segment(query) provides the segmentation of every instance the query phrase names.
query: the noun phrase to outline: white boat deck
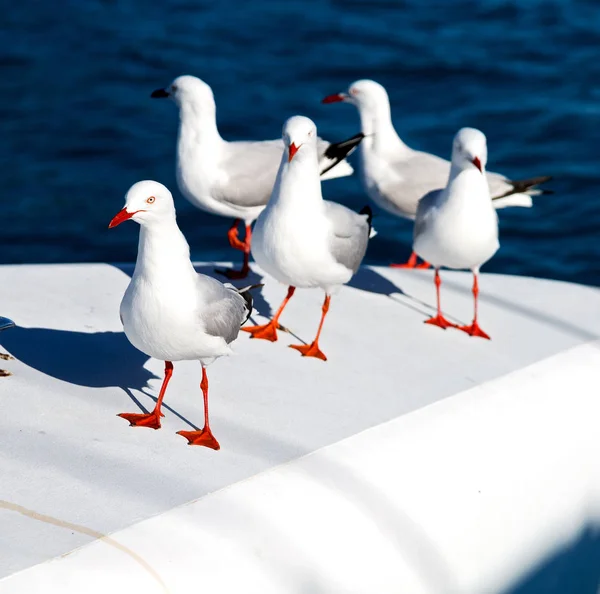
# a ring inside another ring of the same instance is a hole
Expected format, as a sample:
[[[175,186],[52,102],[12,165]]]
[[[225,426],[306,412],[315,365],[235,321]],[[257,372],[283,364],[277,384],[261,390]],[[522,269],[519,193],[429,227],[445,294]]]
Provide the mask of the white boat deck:
[[[0,333],[0,345],[16,358],[1,364],[14,375],[0,379],[1,410],[0,423],[0,579],[189,502],[392,420],[403,430],[399,417],[600,338],[600,290],[545,280],[483,274],[480,283],[480,324],[493,338],[488,342],[451,329],[446,331],[422,324],[435,306],[432,272],[365,268],[333,299],[320,344],[329,362],[303,358],[285,346],[297,340],[284,332],[277,343],[255,340],[242,333],[234,345],[237,355],[219,360],[209,368],[212,428],[223,449],[218,452],[189,446],[175,431],[203,424],[199,363],[177,363],[165,401],[163,428],[158,431],[131,427],[115,414],[152,408],[162,376],[163,363],[148,359],[130,346],[121,330],[118,307],[132,268],[101,264],[1,266],[0,311],[18,326]],[[280,321],[305,341],[311,341],[319,320],[322,293],[298,290]],[[471,278],[468,274],[444,272],[442,290],[443,308],[450,318],[468,323],[472,315]],[[256,296],[257,319],[262,320],[282,300],[286,289],[267,278],[265,287]],[[0,582],[1,593],[37,590],[18,590],[20,575]],[[581,406],[582,419],[592,413],[585,401]],[[434,446],[444,452],[448,436]],[[545,426],[544,410],[539,410],[539,424]],[[507,424],[502,433],[509,438],[513,429]],[[198,265],[198,270],[209,272],[214,266]],[[371,454],[376,460],[380,452],[374,444]],[[583,447],[575,437],[570,448]],[[394,477],[393,458],[387,470]],[[416,465],[422,453],[414,452]]]

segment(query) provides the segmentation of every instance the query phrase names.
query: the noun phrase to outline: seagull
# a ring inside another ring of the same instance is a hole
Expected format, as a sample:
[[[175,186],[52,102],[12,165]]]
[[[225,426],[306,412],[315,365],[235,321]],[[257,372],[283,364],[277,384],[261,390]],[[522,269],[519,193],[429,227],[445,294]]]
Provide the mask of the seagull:
[[[0,316],[0,331],[5,330],[9,328],[16,326],[13,321],[7,318]],[[11,355],[4,353],[0,353],[0,360],[10,360],[15,359]],[[0,369],[0,377],[7,377],[12,375],[10,371]]]
[[[379,207],[392,214],[403,218],[414,219],[419,201],[425,194],[444,187],[450,172],[450,162],[430,153],[413,150],[401,140],[393,126],[388,95],[384,87],[373,80],[358,80],[350,85],[348,92],[329,95],[323,99],[322,103],[346,102],[355,105],[359,112],[364,139],[360,147],[359,173],[366,193]],[[495,209],[515,206],[532,207],[532,196],[552,192],[536,187],[552,178],[544,175],[514,182],[500,174],[488,172],[486,176]],[[428,262],[417,266],[417,258],[414,251],[407,263],[390,265],[399,268],[429,268]]]
[[[278,165],[283,149],[282,140],[260,141],[225,141],[217,129],[215,100],[210,86],[196,77],[186,75],[177,77],[167,88],[155,90],[150,96],[154,98],[170,98],[179,106],[180,118],[177,152],[177,183],[184,197],[197,207],[209,213],[235,219],[227,235],[231,246],[244,252],[243,269],[219,271],[231,279],[245,278],[249,271],[249,257],[251,249],[251,226],[266,205],[274,185]],[[345,159],[363,139],[360,134],[341,142],[332,144],[322,139],[318,139],[319,169],[322,179],[331,179],[351,175],[354,171]],[[243,220],[245,228],[244,242],[239,239],[238,227]]]
[[[474,318],[471,325],[457,327],[470,335],[490,339],[489,335],[480,329],[478,322],[478,277],[480,267],[491,258],[499,248],[498,233],[498,218],[492,202],[485,174],[487,159],[486,137],[481,131],[471,128],[463,128],[454,136],[450,176],[445,189],[429,192],[419,203],[415,220],[413,250],[435,268],[435,281],[437,300],[437,315],[425,322],[444,328],[456,326],[444,318],[440,304],[440,267],[471,270],[473,274]]]
[[[131,219],[141,225],[135,270],[121,302],[120,315],[125,334],[132,345],[147,355],[165,362],[165,375],[154,410],[150,414],[124,413],[118,415],[129,421],[131,425],[159,429],[162,403],[173,369],[173,361],[199,360],[202,368],[202,379],[200,385],[204,401],[204,428],[198,431],[178,431],[192,445],[201,445],[217,450],[221,447],[211,432],[209,422],[207,366],[216,359],[232,352],[230,345],[237,337],[240,327],[248,318],[253,308],[249,288],[240,290],[196,272],[191,262],[188,243],[177,225],[175,208],[171,193],[165,186],[155,181],[145,180],[134,184],[125,195],[125,206],[110,222],[109,229]]]
[[[371,232],[372,213],[369,206],[357,213],[339,204],[322,199],[319,174],[318,138],[315,124],[307,117],[295,116],[286,121],[283,128],[283,142],[285,146],[273,192],[266,208],[259,216],[255,226],[252,254],[260,267],[275,279],[289,287],[286,297],[271,321],[267,324],[242,328],[256,338],[277,341],[278,319],[297,288],[321,287],[325,292],[321,318],[315,339],[308,345],[289,345],[305,356],[315,357],[327,361],[326,357],[319,347],[319,340],[325,318],[329,309],[331,295],[350,279],[358,269],[364,257]]]

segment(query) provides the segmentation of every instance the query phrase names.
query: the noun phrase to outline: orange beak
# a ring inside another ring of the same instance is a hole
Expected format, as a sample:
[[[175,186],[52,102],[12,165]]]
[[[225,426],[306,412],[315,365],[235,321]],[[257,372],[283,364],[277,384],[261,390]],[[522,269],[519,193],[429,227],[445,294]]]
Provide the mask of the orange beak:
[[[138,211],[131,213],[126,210],[126,208],[123,208],[110,222],[108,228],[112,228],[132,218]]]
[[[478,169],[482,174],[482,165],[480,160],[478,157],[474,157],[474,158],[472,161],[472,162]]]
[[[300,147],[295,145],[294,143],[290,143],[289,149],[288,164],[292,160],[295,154],[296,154]]]
[[[329,95],[322,99],[322,104],[326,104],[345,101],[346,95],[342,93],[337,93],[339,94],[335,94]]]

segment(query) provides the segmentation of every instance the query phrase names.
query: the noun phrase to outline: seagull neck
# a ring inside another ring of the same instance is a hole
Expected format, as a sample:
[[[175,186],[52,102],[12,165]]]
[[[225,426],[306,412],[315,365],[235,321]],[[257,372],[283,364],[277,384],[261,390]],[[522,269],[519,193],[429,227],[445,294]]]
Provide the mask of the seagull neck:
[[[268,204],[288,208],[298,208],[304,211],[322,205],[323,201],[320,184],[317,154],[316,150],[295,156],[292,162],[288,163],[287,150],[284,152],[272,195]]]
[[[482,173],[473,168],[465,169],[452,164],[447,185],[447,190],[451,188],[453,191],[445,191],[446,201],[452,196],[461,196],[465,199],[473,198],[478,200],[481,195],[489,195],[489,188],[485,171]]]
[[[172,277],[191,273],[195,274],[190,258],[189,246],[178,226],[174,215],[173,217],[156,223],[143,225],[140,230],[137,260],[134,275],[139,276],[151,277],[156,275]]]
[[[390,105],[387,103],[380,103],[373,107],[360,109],[361,129],[365,137],[361,144],[366,149],[370,149],[379,154],[395,154],[410,150],[399,137],[392,123]]]
[[[210,106],[204,105],[200,106],[193,103],[187,103],[180,106],[179,143],[185,145],[212,145],[221,143],[223,141],[219,133],[216,120],[216,109],[214,105]]]

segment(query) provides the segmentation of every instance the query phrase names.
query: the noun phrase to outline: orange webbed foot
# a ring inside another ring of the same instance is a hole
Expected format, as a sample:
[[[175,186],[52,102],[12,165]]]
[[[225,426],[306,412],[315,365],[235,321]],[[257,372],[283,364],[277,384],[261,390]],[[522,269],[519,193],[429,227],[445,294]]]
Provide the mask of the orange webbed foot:
[[[404,263],[400,264],[395,263],[389,264],[390,268],[403,269],[427,269],[431,267],[431,266],[428,262],[424,262],[420,264],[409,262]]]
[[[277,329],[282,329],[282,327],[272,321],[267,324],[263,325],[250,326],[241,328],[242,331],[250,333],[252,339],[253,338],[264,339],[273,342],[277,341],[278,338],[277,333]]]
[[[425,321],[424,323],[432,325],[437,326],[443,329],[446,329],[450,327],[457,327],[456,325],[450,322],[440,314],[439,314]]]
[[[304,356],[313,357],[318,358],[324,361],[327,361],[327,357],[325,355],[320,349],[317,343],[312,343],[308,345],[289,345],[289,347],[294,349],[300,352]]]
[[[420,264],[417,264],[418,259],[417,255],[414,251],[406,263],[398,264],[394,263],[390,264],[390,268],[409,269],[426,269],[431,266],[428,262],[424,261]]]
[[[471,336],[480,337],[491,341],[491,337],[480,328],[477,322],[473,322],[471,325],[463,326],[457,326],[458,329],[463,331]]]
[[[197,431],[178,431],[177,434],[182,436],[188,440],[188,445],[195,445],[207,447],[216,450],[220,450],[220,445],[209,428],[205,428]]]
[[[121,413],[116,415],[127,420],[130,424],[130,426],[146,427],[151,428],[156,430],[161,428],[160,417],[165,416],[161,413],[158,414],[154,411],[148,414],[136,413]]]

